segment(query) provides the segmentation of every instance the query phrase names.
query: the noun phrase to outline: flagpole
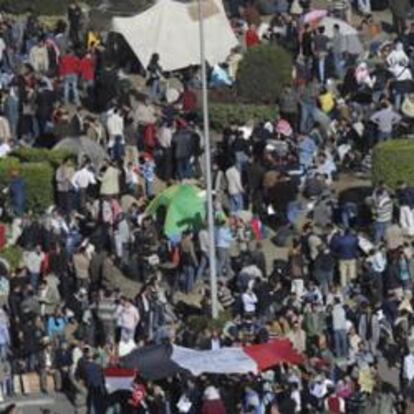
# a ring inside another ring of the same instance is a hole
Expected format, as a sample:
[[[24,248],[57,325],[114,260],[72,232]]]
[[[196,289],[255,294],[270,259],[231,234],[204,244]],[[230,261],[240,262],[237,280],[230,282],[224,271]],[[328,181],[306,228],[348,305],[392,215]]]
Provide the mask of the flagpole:
[[[210,280],[211,302],[211,308],[212,316],[215,320],[218,316],[217,280],[215,242],[214,216],[213,207],[212,182],[211,169],[211,153],[210,142],[209,119],[208,103],[207,82],[206,68],[205,49],[204,24],[202,9],[201,0],[197,0],[198,4],[199,31],[200,33],[200,53],[201,67],[202,89],[203,123],[204,140],[205,162],[206,189],[207,205],[207,215],[209,239],[209,258]]]

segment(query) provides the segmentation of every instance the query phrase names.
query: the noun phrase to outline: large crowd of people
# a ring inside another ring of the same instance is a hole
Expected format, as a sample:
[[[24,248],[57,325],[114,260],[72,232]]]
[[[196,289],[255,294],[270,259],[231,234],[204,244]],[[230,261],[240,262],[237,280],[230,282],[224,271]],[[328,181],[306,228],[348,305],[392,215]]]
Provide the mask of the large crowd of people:
[[[294,76],[278,99],[279,115],[262,123],[253,119],[215,132],[212,139],[215,234],[220,321],[212,324],[209,273],[209,233],[204,220],[173,238],[164,233],[164,217],[146,214],[146,207],[164,189],[177,184],[205,185],[203,122],[200,114],[200,70],[197,66],[173,73],[165,73],[156,52],[144,69],[118,36],[93,29],[77,0],[68,7],[67,17],[50,27],[30,11],[24,18],[2,14],[0,21],[0,158],[20,147],[49,147],[65,138],[85,136],[102,147],[107,157],[98,163],[93,153],[65,159],[55,171],[56,204],[42,214],[31,213],[27,205],[27,182],[15,169],[2,199],[4,217],[8,217],[7,244],[21,247],[24,256],[16,267],[2,263],[0,275],[0,395],[6,401],[29,392],[36,377],[41,393],[63,392],[71,399],[76,413],[189,413],[193,414],[400,413],[414,411],[414,328],[413,309],[414,247],[414,187],[402,181],[393,189],[380,182],[373,189],[369,181],[372,149],[379,142],[412,135],[414,122],[414,26],[405,24],[411,6],[407,0],[389,0],[393,24],[377,21],[373,1],[334,0],[327,13],[356,28],[359,48],[349,48],[349,37],[337,23],[332,32],[306,18],[314,7],[310,1],[229,1],[225,7],[241,43],[222,64],[208,69],[209,86],[227,91],[231,88],[246,49],[265,43],[279,44],[293,56]],[[203,350],[262,343],[287,337],[306,362],[300,365],[282,364],[256,375],[181,375],[152,382],[138,376],[131,395],[118,398],[105,389],[104,368],[115,366],[129,350],[151,344],[172,343]],[[18,412],[12,405],[5,412]]]

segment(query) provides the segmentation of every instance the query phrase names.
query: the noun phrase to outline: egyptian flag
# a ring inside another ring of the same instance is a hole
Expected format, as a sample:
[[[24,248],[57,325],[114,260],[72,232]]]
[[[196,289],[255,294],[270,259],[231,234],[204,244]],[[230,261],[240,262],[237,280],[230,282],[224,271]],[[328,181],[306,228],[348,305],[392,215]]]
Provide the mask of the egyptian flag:
[[[104,370],[105,381],[105,385],[108,393],[111,393],[122,390],[133,390],[134,381],[136,376],[136,369],[131,369],[116,367],[111,367]]]
[[[155,345],[135,350],[121,359],[120,363],[123,367],[139,371],[141,377],[147,380],[156,380],[174,376],[175,374],[185,372],[197,376],[204,374],[240,374],[257,373],[271,368],[281,363],[300,364],[304,361],[303,356],[296,351],[289,340],[283,339],[262,344],[243,347],[227,347],[214,350],[201,351],[174,345]]]

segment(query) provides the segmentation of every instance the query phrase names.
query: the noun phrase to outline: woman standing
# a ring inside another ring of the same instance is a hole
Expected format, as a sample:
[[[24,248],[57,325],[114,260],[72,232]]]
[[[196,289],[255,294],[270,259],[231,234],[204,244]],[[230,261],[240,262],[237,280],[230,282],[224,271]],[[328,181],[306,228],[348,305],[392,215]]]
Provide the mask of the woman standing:
[[[151,57],[149,64],[147,68],[147,84],[150,88],[150,96],[152,101],[158,101],[161,97],[161,80],[163,77],[163,72],[159,62],[160,57],[158,53],[154,53]]]

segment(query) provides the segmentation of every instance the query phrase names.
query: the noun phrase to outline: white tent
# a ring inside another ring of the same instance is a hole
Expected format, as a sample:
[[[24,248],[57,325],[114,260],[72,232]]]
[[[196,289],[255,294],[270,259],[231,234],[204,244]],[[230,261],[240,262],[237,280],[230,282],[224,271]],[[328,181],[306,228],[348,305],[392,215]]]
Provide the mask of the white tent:
[[[346,51],[351,54],[358,55],[363,54],[364,50],[358,35],[358,31],[353,27],[344,21],[340,19],[330,17],[326,17],[320,20],[319,26],[325,26],[325,35],[333,39],[334,33],[334,26],[337,25],[339,26],[339,32],[344,36],[345,44]]]
[[[196,3],[182,3],[172,0],[161,0],[153,6],[139,15],[125,18],[117,17],[112,20],[112,30],[121,34],[128,43],[144,67],[147,66],[153,53],[158,53],[160,57],[160,64],[163,70],[170,71],[186,67],[200,62],[199,23]],[[238,41],[226,16],[221,0],[210,0],[203,2],[203,8],[206,58],[211,66],[225,61],[232,48],[238,45]]]

